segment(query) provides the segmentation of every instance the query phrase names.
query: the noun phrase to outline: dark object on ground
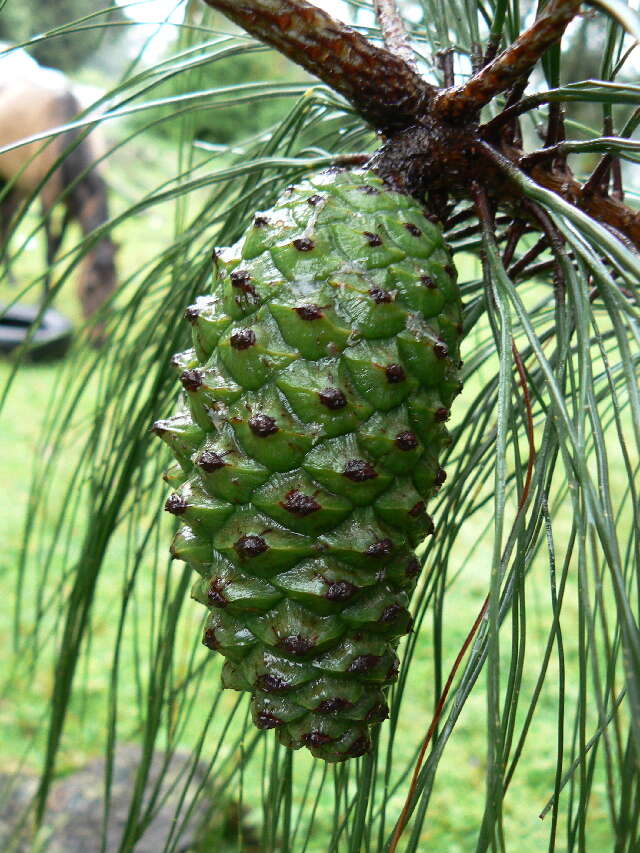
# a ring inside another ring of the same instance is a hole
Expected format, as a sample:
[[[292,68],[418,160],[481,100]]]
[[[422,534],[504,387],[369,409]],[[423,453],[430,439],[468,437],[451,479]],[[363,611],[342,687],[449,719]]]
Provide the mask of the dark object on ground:
[[[48,853],[96,853],[100,850],[104,804],[105,760],[97,758],[82,769],[54,783],[50,794],[39,841],[47,839],[44,848]],[[174,826],[178,803],[191,767],[190,755],[183,753],[174,754],[172,758],[162,753],[157,753],[151,764],[142,814],[149,805],[149,794],[159,785],[159,795],[155,802],[153,817],[141,835],[127,851],[133,850],[137,853],[162,853]],[[108,823],[107,853],[118,853],[126,825],[138,767],[141,761],[141,750],[134,746],[123,746],[117,750],[114,763]],[[37,789],[37,781],[32,777],[0,774],[0,851],[13,850],[17,853],[28,853],[32,848],[25,829],[20,833],[14,832],[23,812]],[[195,849],[206,817],[208,797],[204,794],[180,833],[175,847],[176,853]],[[206,765],[198,765],[190,782],[183,806],[176,820],[181,823],[191,802],[206,774]],[[160,785],[160,776],[166,761],[168,765]]]
[[[0,849],[9,853],[28,853],[31,846],[31,840],[28,820],[24,820],[25,813],[36,794],[38,785],[37,777],[23,773],[12,774],[6,773],[0,773]]]
[[[40,326],[30,340],[27,357],[32,361],[42,361],[62,358],[68,350],[72,340],[73,330],[71,323],[63,314],[51,308],[45,311],[41,319]],[[30,329],[37,317],[40,309],[35,306],[28,306],[17,304],[5,310],[0,304],[0,353],[7,354],[18,348],[27,338]]]

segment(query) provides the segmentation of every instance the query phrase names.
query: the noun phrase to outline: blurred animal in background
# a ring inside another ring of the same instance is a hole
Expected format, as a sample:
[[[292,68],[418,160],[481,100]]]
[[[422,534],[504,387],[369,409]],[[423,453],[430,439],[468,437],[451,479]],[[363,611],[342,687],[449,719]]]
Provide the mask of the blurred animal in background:
[[[74,219],[86,236],[109,219],[106,185],[94,163],[99,156],[96,131],[84,137],[81,129],[71,129],[52,138],[29,143],[0,154],[0,193],[5,190],[0,202],[0,241],[6,262],[12,220],[22,204],[39,191],[46,239],[46,260],[48,270],[61,244],[68,224]],[[81,112],[82,107],[68,80],[61,72],[38,65],[25,51],[17,50],[0,55],[0,148],[34,135],[44,133],[71,121]],[[116,246],[109,236],[104,236],[89,250],[80,267],[78,293],[84,316],[89,318],[114,291],[117,283],[115,260]],[[52,213],[58,205],[63,211],[61,224],[55,227]],[[48,273],[45,288],[50,283]]]

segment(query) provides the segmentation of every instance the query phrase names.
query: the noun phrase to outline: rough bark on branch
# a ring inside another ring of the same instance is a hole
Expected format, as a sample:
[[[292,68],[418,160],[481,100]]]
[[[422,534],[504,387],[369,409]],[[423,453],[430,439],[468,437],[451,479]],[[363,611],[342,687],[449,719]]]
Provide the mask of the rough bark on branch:
[[[506,90],[520,78],[529,73],[536,63],[549,47],[560,40],[568,24],[578,12],[581,0],[551,0],[540,17],[494,60],[467,80],[464,84],[445,91],[437,97],[435,108],[439,114],[450,119],[471,115],[477,112],[498,94]]]
[[[540,17],[511,46],[461,86],[440,91],[427,83],[400,57],[371,43],[363,36],[304,0],[203,0],[251,34],[269,44],[343,95],[372,126],[399,140],[411,151],[401,151],[392,165],[401,170],[420,171],[422,161],[428,165],[429,179],[443,184],[443,190],[459,197],[469,194],[469,179],[480,179],[473,151],[482,147],[490,157],[517,170],[524,152],[500,153],[506,141],[499,136],[503,123],[546,101],[546,94],[530,96],[509,107],[485,126],[478,129],[470,119],[497,94],[523,80],[545,51],[560,39],[569,21],[577,14],[581,0],[551,0]],[[631,241],[640,251],[640,214],[613,196],[604,195],[588,185],[582,187],[567,170],[557,170],[532,163],[525,171],[537,182]],[[485,176],[498,202],[513,196],[506,186],[504,173],[500,169]]]
[[[520,153],[516,149],[499,151],[487,142],[480,142],[479,147],[487,158],[495,163],[506,179],[517,184],[517,175],[524,172],[540,186],[551,191],[566,201],[627,239],[640,252],[640,211],[631,208],[614,196],[608,196],[592,191],[587,185],[583,186],[574,178],[569,169],[550,169],[543,165],[534,165],[528,169],[522,170]]]
[[[437,90],[421,79],[403,59],[374,45],[361,35],[304,0],[203,0],[211,7],[219,11],[252,35],[270,45],[344,96],[366,120],[378,129],[385,131],[406,127],[422,112]]]
[[[374,0],[374,5],[376,16],[382,32],[385,45],[389,52],[399,57],[415,70],[416,66],[415,57],[410,45],[406,30],[397,8],[395,0]]]
[[[559,173],[539,167],[530,170],[530,177],[541,186],[552,191],[583,211],[594,219],[611,228],[628,238],[636,248],[640,250],[640,212],[629,207],[616,197],[594,192],[587,188],[582,187],[579,182],[572,178],[568,180],[565,173]]]

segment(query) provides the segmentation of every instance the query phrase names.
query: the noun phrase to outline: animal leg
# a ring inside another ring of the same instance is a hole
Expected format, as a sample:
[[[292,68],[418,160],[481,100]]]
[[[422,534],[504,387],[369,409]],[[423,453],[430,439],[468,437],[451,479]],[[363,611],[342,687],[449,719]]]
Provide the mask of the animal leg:
[[[11,233],[11,224],[19,205],[19,197],[14,191],[10,191],[0,202],[0,262],[3,267],[10,285],[15,285],[15,277],[12,272],[9,248]]]
[[[47,298],[51,287],[51,270],[57,254],[64,238],[69,220],[69,212],[66,211],[62,222],[58,230],[54,230],[51,220],[51,209],[46,209],[43,205],[43,218],[46,242],[46,259],[47,267],[44,278],[44,291],[45,299]]]
[[[87,320],[100,310],[116,289],[117,279],[115,261],[116,246],[109,237],[105,237],[98,241],[91,251],[86,255],[81,270],[78,283],[78,294],[82,307],[84,316]],[[105,340],[105,315],[100,315],[90,325],[90,337],[94,346],[100,346]]]

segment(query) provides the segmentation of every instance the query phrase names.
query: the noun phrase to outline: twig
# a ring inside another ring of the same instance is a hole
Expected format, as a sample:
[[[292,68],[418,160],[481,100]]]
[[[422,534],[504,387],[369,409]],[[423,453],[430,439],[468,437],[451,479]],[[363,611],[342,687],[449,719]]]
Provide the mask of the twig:
[[[579,182],[569,173],[564,170],[550,171],[540,166],[534,166],[529,174],[532,179],[540,186],[551,191],[598,221],[624,235],[636,248],[640,250],[640,211],[633,210],[615,198],[585,192]],[[480,142],[479,146],[484,154],[517,183],[518,167],[502,153],[498,151],[486,142]],[[559,148],[567,144],[560,143]]]
[[[541,186],[554,192],[606,226],[624,235],[635,246],[636,250],[640,249],[640,213],[627,206],[618,199],[584,192],[579,182],[563,173],[550,172],[542,168],[534,168],[531,173],[531,177]]]
[[[525,171],[530,171],[535,165],[546,162],[553,161],[560,157],[562,153],[567,151],[564,143],[560,142],[538,150],[529,153],[520,158],[519,163],[519,167]]]
[[[603,156],[590,177],[584,185],[583,189],[588,192],[596,192],[607,196],[613,165],[616,159],[613,154],[608,153]],[[603,123],[603,131],[602,136],[611,136],[614,132],[613,124],[611,115],[605,115]]]
[[[542,231],[545,235],[550,249],[553,255],[554,287],[556,298],[564,299],[566,288],[565,277],[561,261],[562,258],[569,259],[564,244],[564,239],[547,212],[535,202],[526,199],[524,206],[538,222]]]
[[[497,94],[506,90],[519,78],[529,73],[540,58],[550,46],[560,40],[568,24],[577,13],[581,0],[551,0],[545,8],[541,16],[492,62],[460,86],[448,90],[439,95],[434,105],[437,111],[450,119],[473,115],[492,100]]]
[[[366,166],[371,158],[371,153],[343,153],[341,154],[337,154],[334,159],[334,165],[341,167],[356,167],[358,168]]]
[[[612,191],[611,193],[613,197],[622,202],[624,199],[624,189],[622,177],[622,171],[620,158],[616,157],[612,164]]]
[[[424,112],[425,106],[436,93],[434,87],[422,80],[404,60],[373,44],[360,34],[304,0],[203,0],[211,7],[220,11],[250,34],[273,47],[345,97],[366,120],[379,130],[388,131],[409,126],[416,116]]]
[[[448,231],[470,218],[475,216],[475,207],[466,207],[456,213],[446,220],[445,225],[446,230]]]
[[[484,188],[479,182],[474,180],[470,188],[470,191],[474,201],[479,220],[485,232],[491,231],[492,236],[495,232],[495,218],[489,200],[487,193]]]
[[[595,168],[592,174],[583,187],[583,193],[596,192],[606,180],[608,184],[610,170],[611,170],[615,161],[613,155],[606,153],[601,159]],[[637,108],[628,120],[620,133],[620,137],[625,138],[631,136],[640,123],[640,108]],[[624,195],[620,193],[621,187],[617,186],[618,177],[614,174],[614,192],[617,198],[622,201]]]
[[[553,146],[562,141],[566,138],[564,122],[564,108],[562,104],[558,102],[551,102],[549,109],[549,113],[547,131],[544,143],[545,149]]]
[[[480,227],[477,222],[461,230],[450,235],[449,238],[451,240],[459,241],[475,235],[479,233]]]
[[[414,172],[416,181],[432,159],[434,174],[448,169],[452,177],[468,168],[470,155],[479,147],[513,181],[520,192],[515,159],[493,146],[501,142],[499,130],[505,122],[514,121],[522,112],[558,98],[559,93],[553,91],[523,99],[504,110],[501,115],[479,129],[471,128],[468,147],[453,145],[453,156],[446,145],[447,133],[439,135],[429,130],[443,125],[452,132],[451,118],[459,125],[497,93],[513,87],[512,98],[521,92],[531,68],[549,46],[560,38],[567,24],[578,11],[580,0],[551,0],[537,21],[489,65],[472,76],[464,85],[441,92],[426,82],[400,57],[372,44],[363,36],[304,0],[203,0],[210,6],[222,12],[252,35],[273,46],[349,100],[356,110],[377,129],[399,141],[399,158],[389,153],[387,171],[395,178]],[[582,188],[567,169],[551,169],[528,162],[530,177],[542,187],[550,190],[625,237],[640,249],[640,213],[626,206],[614,195],[606,197]],[[401,132],[417,127],[423,135],[413,133],[410,146]],[[556,150],[558,155],[565,153],[561,147],[569,143],[560,142]],[[640,121],[637,111],[627,124]]]
[[[507,233],[507,241],[502,258],[502,263],[506,270],[509,265],[513,257],[516,248],[519,241],[525,232],[527,225],[525,221],[517,219],[513,221],[509,227]]]
[[[582,189],[586,192],[601,192],[604,185],[608,184],[611,167],[613,162],[613,158],[612,154],[608,153],[602,157]]]
[[[528,77],[525,75],[515,82],[509,91],[506,99],[505,110],[509,108],[520,101],[528,83]],[[523,140],[520,123],[516,115],[510,123],[510,126],[503,131],[503,137],[505,141],[521,148]]]
[[[554,270],[556,266],[555,260],[550,260],[548,261],[543,261],[526,268],[517,271],[511,278],[521,280],[533,278],[540,276]]]
[[[565,155],[572,153],[596,152],[609,148],[620,148],[624,151],[626,139],[618,136],[610,136],[608,137],[597,137],[586,140],[575,140],[571,139],[562,141],[548,148],[543,148],[520,157],[518,163],[520,167],[526,171],[530,170],[535,164],[552,159],[557,163],[566,159]],[[608,168],[594,184],[592,190],[586,183],[582,189],[582,193],[595,192],[606,194],[609,181]],[[607,152],[614,161],[618,158],[618,153]],[[635,141],[629,141],[628,147],[638,149]],[[612,168],[613,163],[607,163]]]
[[[528,96],[517,102],[512,104],[505,109],[489,121],[480,126],[480,134],[486,139],[494,138],[501,127],[516,119],[521,115],[549,102],[554,92],[543,92],[538,94]]]
[[[436,57],[438,64],[443,74],[443,80],[445,87],[450,87],[454,85],[454,51],[450,48],[437,52]]]
[[[538,239],[536,244],[529,249],[525,254],[508,269],[508,277],[513,280],[516,277],[534,260],[536,259],[547,246],[547,241],[545,237]]]
[[[388,51],[401,59],[415,71],[416,63],[415,55],[410,45],[410,41],[403,22],[397,8],[395,0],[374,0],[374,6],[377,19],[379,23],[385,45]]]
[[[475,235],[479,233],[481,229],[481,224],[476,223],[456,232],[448,234],[448,239],[453,242],[458,243],[462,240]],[[509,229],[496,233],[495,239],[498,244],[509,240]],[[511,215],[505,217],[496,217],[495,222],[496,226],[513,222]],[[532,229],[525,225],[520,236]]]

